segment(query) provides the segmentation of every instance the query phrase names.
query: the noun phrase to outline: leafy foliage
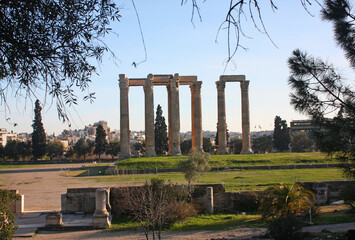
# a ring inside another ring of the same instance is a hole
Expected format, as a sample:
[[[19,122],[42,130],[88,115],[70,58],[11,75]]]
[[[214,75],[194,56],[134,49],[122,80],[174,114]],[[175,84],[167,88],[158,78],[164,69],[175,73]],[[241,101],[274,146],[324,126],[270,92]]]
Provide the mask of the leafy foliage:
[[[210,160],[210,156],[208,153],[204,153],[196,151],[197,150],[192,149],[187,160],[179,162],[179,169],[183,172],[185,173],[185,177],[188,182],[189,185],[191,185],[192,180],[198,179],[205,172],[210,170],[209,162]]]
[[[275,148],[279,151],[283,151],[288,150],[288,146],[290,142],[289,130],[288,129],[286,121],[281,119],[279,116],[276,116],[274,122],[274,131],[273,136],[274,144]]]
[[[252,142],[252,147],[255,153],[266,153],[266,152],[270,153],[272,149],[273,145],[272,136],[270,135],[264,135],[253,139]]]
[[[295,133],[291,138],[291,146],[292,152],[303,152],[310,151],[312,150],[313,142],[308,136],[306,133],[302,132],[297,132],[299,133]]]
[[[51,160],[55,157],[59,157],[63,155],[64,148],[63,144],[59,141],[51,141],[53,142],[49,142],[47,146],[47,150],[48,156],[49,156]]]
[[[168,150],[168,141],[167,130],[167,126],[165,122],[165,118],[161,115],[163,114],[162,109],[160,105],[158,105],[157,108],[156,112],[155,125],[155,151],[157,155],[164,155]]]
[[[296,183],[291,186],[287,184],[279,184],[272,186],[267,189],[264,197],[262,198],[260,207],[258,208],[261,210],[263,218],[268,219],[283,217],[297,214],[302,215],[307,213],[310,207],[314,205],[315,198],[314,194]]]
[[[107,146],[106,136],[106,133],[102,125],[100,124],[99,124],[96,129],[95,147],[94,153],[99,155],[99,161],[102,153],[103,154],[106,150]]]
[[[187,140],[183,140],[180,144],[181,153],[184,155],[188,154],[190,151],[192,147],[192,140],[190,139],[185,139]]]
[[[240,153],[242,149],[242,139],[240,138],[232,138],[230,142],[230,146],[233,152],[231,153],[236,154],[240,154]]]
[[[10,159],[16,160],[16,161],[21,159],[21,158],[25,160],[31,157],[32,155],[32,150],[31,143],[30,141],[26,142],[22,142],[15,140],[11,140],[9,141],[8,141],[4,148],[4,156],[5,156]]]
[[[203,151],[208,153],[212,151],[213,149],[211,139],[207,137],[203,137]]]
[[[269,235],[273,238],[271,239],[280,240],[299,240],[303,239],[302,231],[304,224],[300,219],[293,215],[286,215],[288,216],[283,216],[272,220],[267,222],[267,226]]]
[[[317,126],[319,126],[319,130],[315,132],[315,139],[320,150],[335,156],[344,163],[343,169],[346,175],[351,177],[355,177],[355,169],[347,163],[355,163],[355,95],[351,87],[346,85],[342,77],[336,70],[334,66],[325,62],[320,59],[316,59],[308,54],[297,49],[292,54],[288,61],[291,72],[289,79],[289,84],[293,90],[291,97],[291,103],[295,109],[310,116]],[[355,18],[348,0],[326,0],[322,15],[323,19],[333,23],[335,40],[343,50],[353,69],[355,69],[355,41],[354,32],[355,30],[353,22]],[[336,112],[337,116],[333,117]]]
[[[37,93],[41,91],[55,99],[58,111],[58,116],[64,121],[69,119],[65,109],[65,105],[77,104],[77,98],[74,93],[75,87],[83,91],[87,90],[91,81],[91,75],[97,71],[91,59],[101,61],[104,52],[109,49],[101,40],[110,30],[108,26],[111,20],[116,20],[120,18],[118,7],[110,0],[88,0],[78,1],[39,0],[35,1],[0,1],[0,31],[1,35],[0,42],[0,94],[2,101],[6,102],[6,90],[10,88],[16,91],[16,96],[35,97]],[[94,93],[88,93],[83,99],[94,99]]]
[[[84,140],[86,139],[80,138],[75,144],[73,148],[74,151],[79,157],[84,156],[84,160],[86,159],[86,155],[90,154],[93,150],[95,145],[95,143],[89,140]]]
[[[15,221],[16,221],[15,217],[11,209],[12,204],[20,197],[15,194],[17,193],[7,190],[0,189],[0,239],[7,240],[11,240],[14,233],[17,228],[15,225]]]
[[[112,158],[112,159],[116,156],[118,156],[118,154],[120,151],[120,142],[118,141],[112,141],[110,142],[109,142],[106,150],[106,154],[110,154]]]
[[[33,124],[32,125],[33,129],[32,138],[32,154],[35,160],[43,157],[45,155],[46,151],[46,136],[43,125],[42,120],[41,112],[42,108],[38,99],[37,99],[35,103],[34,116]]]

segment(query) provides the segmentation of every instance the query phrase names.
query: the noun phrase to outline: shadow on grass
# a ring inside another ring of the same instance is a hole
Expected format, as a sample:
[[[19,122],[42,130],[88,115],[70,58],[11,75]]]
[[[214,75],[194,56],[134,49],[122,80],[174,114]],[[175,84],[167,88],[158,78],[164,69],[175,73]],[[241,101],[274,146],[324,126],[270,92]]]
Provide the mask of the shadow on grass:
[[[105,170],[106,170],[108,166],[96,166],[94,167],[87,167],[81,168],[82,172],[75,176],[75,177],[79,177],[96,176],[101,176],[105,175]]]

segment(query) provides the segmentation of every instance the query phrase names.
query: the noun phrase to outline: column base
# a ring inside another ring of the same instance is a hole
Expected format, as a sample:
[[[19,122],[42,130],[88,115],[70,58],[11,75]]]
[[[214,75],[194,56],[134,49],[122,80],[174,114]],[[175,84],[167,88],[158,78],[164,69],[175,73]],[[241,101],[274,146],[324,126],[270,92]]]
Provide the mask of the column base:
[[[250,149],[244,149],[243,151],[243,148],[240,154],[253,154],[252,150]]]
[[[119,160],[127,159],[131,158],[131,154],[119,154]]]
[[[155,152],[155,150],[146,150],[145,155],[143,156],[148,157],[156,157],[157,156]]]
[[[227,155],[228,153],[227,148],[218,148],[217,151],[217,155]]]
[[[111,224],[111,221],[110,216],[108,212],[104,213],[97,213],[95,212],[93,216],[93,224],[94,228],[109,228]]]

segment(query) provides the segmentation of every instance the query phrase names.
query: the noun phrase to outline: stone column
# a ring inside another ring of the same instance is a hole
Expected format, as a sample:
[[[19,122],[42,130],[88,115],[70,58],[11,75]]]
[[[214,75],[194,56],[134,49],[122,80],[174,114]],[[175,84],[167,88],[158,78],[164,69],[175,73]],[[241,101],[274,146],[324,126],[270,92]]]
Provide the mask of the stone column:
[[[217,88],[218,104],[218,123],[217,123],[218,145],[217,154],[222,155],[224,154],[228,154],[227,149],[227,145],[226,126],[226,122],[225,101],[225,82],[223,81],[217,81],[216,84]]]
[[[147,157],[151,157],[156,156],[155,151],[155,143],[154,122],[154,106],[153,85],[153,75],[149,74],[144,84],[145,102],[145,139],[146,149],[145,156]]]
[[[249,89],[249,81],[241,81],[240,84],[241,90],[241,94],[242,114],[242,147],[241,154],[252,154],[251,144],[250,133],[250,124],[249,103],[249,97],[248,93]]]
[[[121,151],[119,155],[119,159],[124,159],[129,158],[131,157],[130,146],[130,142],[129,121],[129,104],[128,100],[129,84],[129,79],[125,77],[124,73],[119,75],[120,98],[120,147]]]
[[[196,149],[198,151],[203,151],[203,143],[202,128],[201,97],[201,86],[202,82],[200,80],[199,82],[195,82],[190,85],[191,91],[191,101],[192,129],[192,148]]]
[[[206,198],[207,196],[206,203],[206,209],[209,214],[213,214],[214,213],[214,209],[213,192],[213,187],[207,187],[206,190],[207,195]]]
[[[109,213],[107,212],[106,205],[106,190],[104,189],[97,189],[96,192],[95,199],[95,203],[96,209],[93,216],[94,226],[96,228],[106,228],[110,226],[110,224]]]
[[[179,156],[181,155],[180,144],[180,123],[179,102],[179,75],[175,73],[174,77],[169,80],[169,88],[170,92],[169,99],[169,149],[169,155],[174,156]]]

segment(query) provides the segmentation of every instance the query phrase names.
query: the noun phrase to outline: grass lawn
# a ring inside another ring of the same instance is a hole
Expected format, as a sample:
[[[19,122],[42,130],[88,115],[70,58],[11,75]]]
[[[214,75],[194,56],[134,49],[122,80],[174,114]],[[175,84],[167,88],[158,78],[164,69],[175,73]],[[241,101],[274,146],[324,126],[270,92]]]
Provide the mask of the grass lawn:
[[[265,222],[261,219],[261,215],[257,214],[250,214],[244,215],[240,214],[220,213],[216,213],[214,214],[201,214],[195,217],[189,218],[182,222],[175,223],[166,229],[168,231],[178,231],[201,230],[229,230],[238,227],[245,227],[252,228],[265,227]],[[329,206],[320,206],[320,215],[314,218],[313,221],[314,225],[332,224],[352,222],[355,222],[355,214],[350,212],[348,206],[343,205],[341,206],[331,206],[332,212],[325,210]],[[137,229],[140,224],[128,218],[122,217],[118,219],[113,219],[110,229],[115,231],[133,229]]]
[[[209,172],[202,176],[197,183],[208,184],[219,183],[223,183],[227,191],[256,190],[265,190],[267,187],[277,183],[293,183],[297,181],[303,182],[308,181],[314,181],[347,180],[342,175],[341,169],[333,168],[316,168],[314,169],[298,169],[276,170],[241,170],[219,171]],[[100,176],[88,177],[86,169],[67,172],[68,176],[76,177],[81,177],[85,179],[95,180],[102,183],[109,182],[115,182],[119,185],[134,185],[141,184],[153,178],[161,178],[167,181],[177,182],[185,184],[186,182],[183,174],[179,172],[151,174],[135,174],[111,176]],[[94,169],[89,171],[93,173]],[[102,167],[97,167],[97,170]]]
[[[239,155],[211,155],[210,166],[215,167],[247,166],[266,165],[282,165],[305,164],[330,163],[335,163],[335,161],[326,155],[322,153],[318,152],[313,152],[309,153],[277,153],[261,154]],[[181,156],[175,157],[166,156],[162,157],[150,157],[134,158],[122,160],[118,161],[117,168],[122,169],[146,169],[177,168],[179,161],[187,159],[187,156]]]

